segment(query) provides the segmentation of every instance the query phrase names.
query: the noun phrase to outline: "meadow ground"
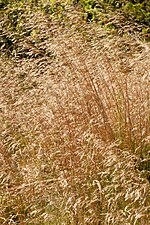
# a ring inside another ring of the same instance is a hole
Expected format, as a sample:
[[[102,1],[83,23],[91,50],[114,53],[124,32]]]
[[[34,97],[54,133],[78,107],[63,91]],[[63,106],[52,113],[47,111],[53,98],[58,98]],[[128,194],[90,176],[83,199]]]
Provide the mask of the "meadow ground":
[[[149,90],[150,78],[149,74],[150,68],[150,51],[149,44],[141,41],[133,36],[128,35],[118,36],[107,35],[107,31],[94,24],[82,24],[77,27],[79,17],[74,14],[74,24],[66,26],[55,21],[51,21],[39,11],[32,18],[30,14],[25,26],[29,28],[34,25],[34,29],[30,35],[15,43],[16,47],[6,53],[2,49],[0,59],[0,129],[1,133],[0,142],[0,224],[7,225],[17,224],[22,225],[118,225],[148,225],[150,205],[149,184],[150,176],[149,172],[150,136],[150,107]]]

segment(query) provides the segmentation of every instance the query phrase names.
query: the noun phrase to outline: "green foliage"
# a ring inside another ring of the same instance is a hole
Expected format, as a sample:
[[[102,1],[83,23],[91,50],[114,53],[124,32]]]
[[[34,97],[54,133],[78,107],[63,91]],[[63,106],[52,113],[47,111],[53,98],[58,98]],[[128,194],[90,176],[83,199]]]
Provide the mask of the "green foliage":
[[[133,19],[137,22],[141,22],[147,24],[147,26],[150,22],[150,14],[148,10],[150,10],[150,3],[149,5],[149,9],[148,7],[148,3],[146,6],[144,3],[140,4],[140,3],[135,4],[131,3],[126,4],[123,8],[124,12],[126,13],[128,17]]]
[[[94,21],[96,18],[97,10],[96,5],[96,1],[94,0],[80,0],[79,2],[80,4],[83,8],[85,13],[84,15],[84,19],[87,21]]]
[[[88,22],[91,21],[98,21],[102,22],[103,18],[107,16],[110,20],[110,17],[114,17],[114,12],[116,16],[118,13],[122,13],[126,17],[124,22],[128,21],[142,23],[149,27],[150,21],[150,2],[146,0],[77,0],[63,1],[51,0],[47,1],[41,0],[30,0],[26,1],[22,0],[13,1],[7,0],[0,0],[0,8],[3,12],[3,13],[8,15],[10,21],[12,26],[16,26],[21,16],[21,10],[19,9],[26,8],[35,9],[40,10],[47,14],[52,15],[60,21],[64,21],[69,13],[67,10],[69,5],[71,5],[81,12],[82,18]],[[107,18],[104,22],[104,24],[107,24]],[[78,8],[75,6],[79,6]]]
[[[4,8],[8,3],[8,0],[0,0],[0,10]]]

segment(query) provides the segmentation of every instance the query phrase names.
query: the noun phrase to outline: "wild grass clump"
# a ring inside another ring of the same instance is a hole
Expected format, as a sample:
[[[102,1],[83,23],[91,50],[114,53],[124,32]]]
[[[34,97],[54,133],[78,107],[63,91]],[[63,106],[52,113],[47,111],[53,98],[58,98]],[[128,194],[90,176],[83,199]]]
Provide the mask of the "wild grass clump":
[[[36,45],[36,49],[42,49],[43,53],[35,57],[35,53],[28,57],[29,53],[34,50],[35,46],[28,45],[26,55],[19,57],[19,52],[11,58],[7,58],[2,55],[0,59],[0,74],[1,78],[0,89],[0,118],[1,128],[0,151],[0,224],[7,225],[17,224],[22,225],[45,225],[62,224],[66,225],[89,224],[98,225],[102,224],[118,225],[122,224],[129,225],[148,225],[149,217],[149,167],[144,167],[142,163],[146,162],[149,166],[149,135],[150,131],[149,92],[149,64],[150,54],[148,45],[139,44],[142,48],[140,53],[128,51],[121,46],[119,40],[115,44],[115,48],[111,45],[111,40],[97,41],[99,37],[88,41],[73,29],[68,31],[56,23],[41,19],[41,28],[38,35],[48,35]],[[124,49],[123,54],[119,52],[120,48]],[[31,25],[31,17],[27,23]],[[25,43],[31,42],[26,38]],[[53,27],[48,30],[49,25]]]

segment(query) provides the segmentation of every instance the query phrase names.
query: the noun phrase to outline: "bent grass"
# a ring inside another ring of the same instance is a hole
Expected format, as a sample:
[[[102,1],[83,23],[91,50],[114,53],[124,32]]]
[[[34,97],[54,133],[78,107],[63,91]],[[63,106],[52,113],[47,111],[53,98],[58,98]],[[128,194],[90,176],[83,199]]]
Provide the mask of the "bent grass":
[[[141,59],[137,60],[132,56],[121,59],[118,56],[104,53],[105,47],[100,51],[75,34],[62,33],[59,31],[47,45],[47,49],[52,49],[56,55],[55,59],[42,58],[9,60],[0,58],[1,93],[0,97],[1,105],[1,120],[0,163],[1,167],[0,184],[0,223],[4,225],[20,224],[51,225],[56,224],[65,225],[90,224],[97,225],[102,224],[123,225],[148,225],[149,211],[150,204],[149,199],[149,183],[146,177],[147,173],[138,170],[138,160],[148,157],[149,143],[145,141],[149,134],[149,77],[148,71],[150,52],[142,61],[142,54],[140,55]],[[23,89],[23,85],[27,84],[31,87]]]

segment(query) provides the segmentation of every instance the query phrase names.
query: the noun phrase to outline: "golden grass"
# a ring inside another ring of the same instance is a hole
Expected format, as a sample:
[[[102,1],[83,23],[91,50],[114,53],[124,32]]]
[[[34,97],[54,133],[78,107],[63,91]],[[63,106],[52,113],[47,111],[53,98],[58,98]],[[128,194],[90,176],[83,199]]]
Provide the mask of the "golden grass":
[[[89,43],[79,35],[61,28],[55,30],[53,37],[36,46],[42,49],[46,46],[46,51],[52,53],[52,58],[46,55],[35,58],[18,58],[8,59],[0,57],[0,74],[1,78],[0,91],[0,121],[1,125],[0,154],[0,224],[7,225],[17,224],[22,225],[54,225],[78,225],[101,225],[123,225],[148,225],[150,204],[149,192],[148,171],[139,171],[138,166],[141,159],[148,160],[149,148],[148,136],[150,131],[149,92],[149,64],[150,56],[149,47],[139,44],[143,47],[142,53],[135,52],[125,53],[119,52],[120,45],[115,42],[115,48],[109,40],[98,42],[98,38]]]

